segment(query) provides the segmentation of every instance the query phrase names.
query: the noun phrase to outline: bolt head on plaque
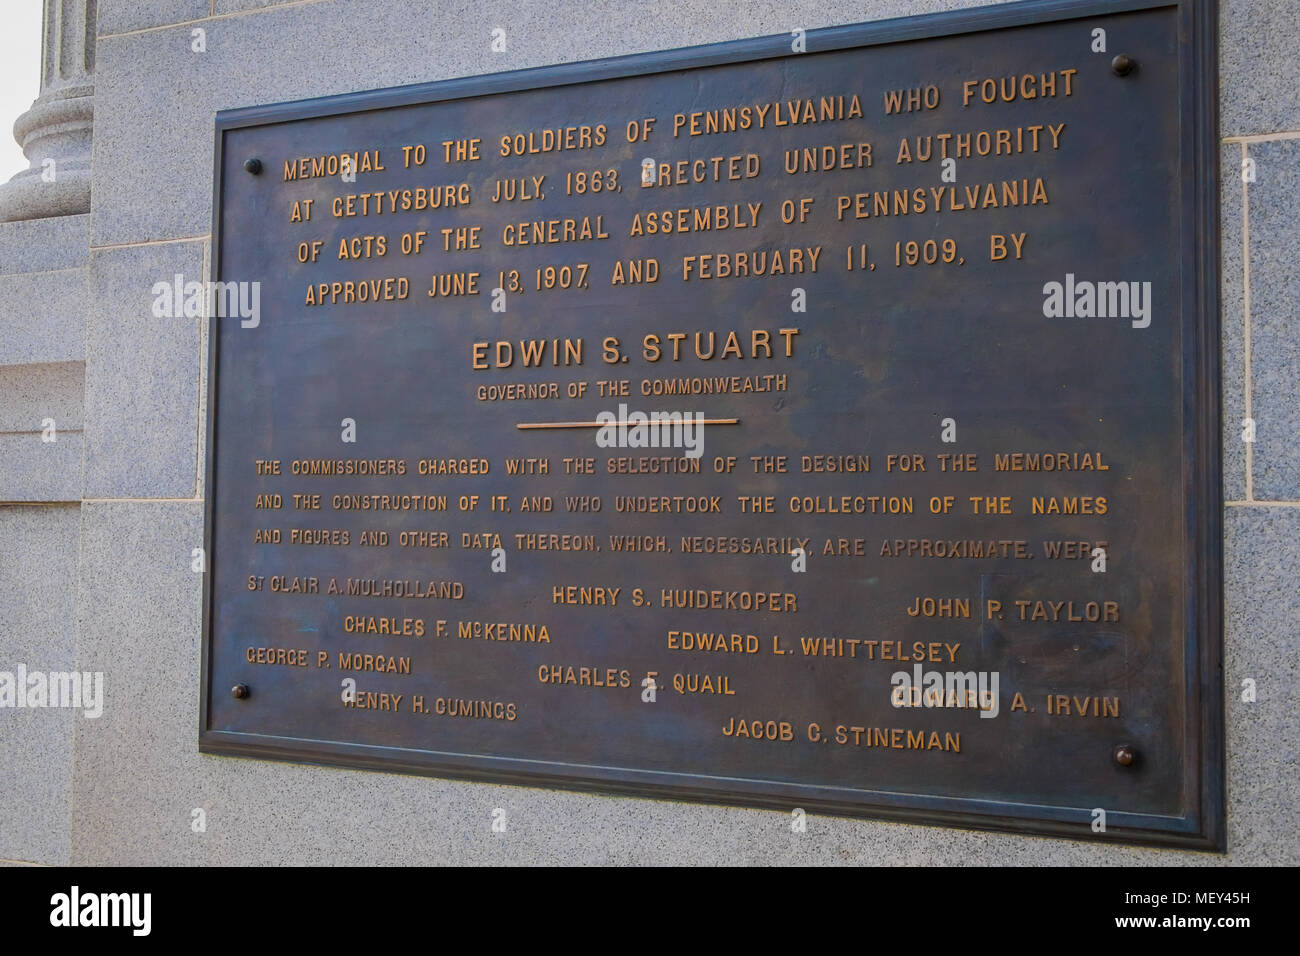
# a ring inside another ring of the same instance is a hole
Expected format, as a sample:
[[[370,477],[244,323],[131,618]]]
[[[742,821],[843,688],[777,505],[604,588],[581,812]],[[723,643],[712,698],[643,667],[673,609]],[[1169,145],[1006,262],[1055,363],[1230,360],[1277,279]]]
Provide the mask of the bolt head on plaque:
[[[1131,766],[1134,762],[1136,758],[1135,750],[1129,745],[1121,745],[1114,750],[1114,758],[1117,764],[1124,767]]]
[[[1136,61],[1124,54],[1119,54],[1112,59],[1111,68],[1116,75],[1122,77],[1127,76],[1133,72],[1137,66]]]
[[[231,692],[233,698],[238,699],[247,699],[250,695],[250,689],[247,684],[240,683],[233,686]]]
[[[244,161],[243,165],[246,171],[253,175],[259,175],[262,171],[263,166],[261,160],[255,157],[250,157]]]

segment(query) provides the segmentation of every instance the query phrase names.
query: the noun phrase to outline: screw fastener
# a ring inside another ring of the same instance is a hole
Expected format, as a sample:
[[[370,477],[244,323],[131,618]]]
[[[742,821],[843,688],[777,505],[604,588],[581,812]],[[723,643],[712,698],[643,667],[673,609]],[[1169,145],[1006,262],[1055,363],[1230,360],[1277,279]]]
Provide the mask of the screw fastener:
[[[1111,68],[1116,75],[1121,77],[1129,75],[1136,68],[1137,63],[1127,55],[1119,54],[1112,59]]]
[[[252,157],[245,160],[243,165],[246,171],[253,175],[259,175],[263,169],[261,160],[255,157]]]
[[[232,696],[236,699],[247,699],[250,695],[250,688],[245,684],[241,683],[233,686],[231,692]]]
[[[1121,745],[1114,750],[1114,760],[1120,765],[1126,767],[1132,765],[1136,757],[1135,751],[1129,745]]]

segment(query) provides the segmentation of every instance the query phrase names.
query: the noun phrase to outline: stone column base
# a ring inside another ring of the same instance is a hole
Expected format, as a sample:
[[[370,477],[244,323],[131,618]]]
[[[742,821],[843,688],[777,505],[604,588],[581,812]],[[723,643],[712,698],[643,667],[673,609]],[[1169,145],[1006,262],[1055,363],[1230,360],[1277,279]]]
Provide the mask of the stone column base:
[[[42,92],[30,109],[19,117],[14,126],[14,138],[21,144],[31,166],[0,187],[0,222],[87,213],[90,208],[91,184],[91,146],[93,111],[93,85],[51,87]]]

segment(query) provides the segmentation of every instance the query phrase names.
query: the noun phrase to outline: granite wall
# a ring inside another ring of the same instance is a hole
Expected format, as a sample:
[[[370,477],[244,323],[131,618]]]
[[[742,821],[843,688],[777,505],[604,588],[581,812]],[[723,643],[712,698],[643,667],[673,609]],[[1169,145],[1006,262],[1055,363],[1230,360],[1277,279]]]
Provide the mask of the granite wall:
[[[1221,856],[816,817],[803,834],[790,833],[787,814],[200,756],[196,746],[202,577],[191,570],[191,550],[202,544],[206,337],[202,320],[152,318],[150,287],[160,278],[203,273],[210,260],[213,119],[221,109],[978,5],[957,0],[840,0],[636,2],[337,0],[99,0],[96,50],[92,206],[89,215],[0,224],[0,664],[106,672],[108,705],[98,721],[55,711],[0,712],[0,858],[78,864],[209,863],[894,863],[925,864],[1299,863],[1296,654],[1300,615],[1300,351],[1296,336],[1300,249],[1300,104],[1293,72],[1300,27],[1293,0],[1222,0],[1221,84],[1226,605],[1229,854]],[[489,33],[507,28],[507,53],[489,53]],[[489,828],[496,806],[510,814],[505,835]],[[1241,419],[1257,421],[1257,441],[1241,442]],[[1243,156],[1256,160],[1255,182],[1237,175]],[[58,441],[41,441],[45,418],[58,422]],[[1257,681],[1257,701],[1240,701],[1245,678]],[[195,808],[205,810],[206,832],[191,827]]]

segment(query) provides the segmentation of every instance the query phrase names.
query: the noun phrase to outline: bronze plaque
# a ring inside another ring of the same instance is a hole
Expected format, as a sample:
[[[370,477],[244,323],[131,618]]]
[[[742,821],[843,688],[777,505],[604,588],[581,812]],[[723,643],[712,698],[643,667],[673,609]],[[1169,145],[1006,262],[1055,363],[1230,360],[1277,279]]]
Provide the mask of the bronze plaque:
[[[1041,2],[834,29],[226,112],[217,116],[207,519],[209,566],[199,747],[208,752],[1099,839],[1221,848],[1223,833],[1214,18],[1211,4]]]

